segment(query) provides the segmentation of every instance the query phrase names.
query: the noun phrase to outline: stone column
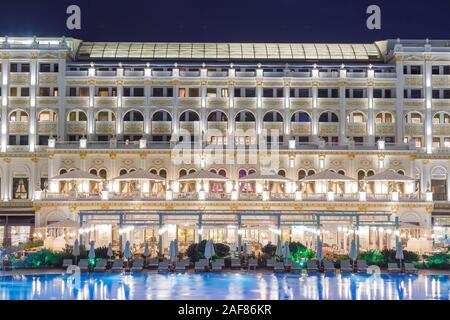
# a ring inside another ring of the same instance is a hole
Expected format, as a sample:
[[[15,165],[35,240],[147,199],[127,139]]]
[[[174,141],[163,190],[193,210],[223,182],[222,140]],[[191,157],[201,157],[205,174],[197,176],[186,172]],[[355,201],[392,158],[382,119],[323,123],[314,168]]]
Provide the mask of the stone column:
[[[33,59],[30,63],[30,106],[29,129],[29,147],[30,152],[34,152],[36,147],[37,141],[37,116],[36,107],[37,91],[37,87],[39,82],[38,75],[39,75],[38,70],[37,53],[33,53]]]
[[[340,108],[339,113],[340,122],[339,123],[339,131],[340,135],[339,137],[339,141],[341,145],[346,144],[347,137],[347,133],[346,131],[347,127],[346,114],[346,84],[345,80],[347,77],[347,71],[343,66],[340,70],[340,77],[342,80],[339,85],[339,104]]]
[[[65,141],[65,134],[66,112],[66,106],[65,102],[66,90],[65,80],[66,64],[66,60],[67,54],[62,52],[58,65],[58,71],[59,69],[58,78],[59,109],[58,114],[58,141]]]
[[[8,143],[9,143],[8,138],[9,129],[8,112],[8,107],[9,85],[9,66],[10,64],[8,58],[10,57],[6,54],[3,55],[2,68],[2,100],[1,123],[1,152],[6,152]]]
[[[424,72],[424,76],[425,98],[425,144],[426,150],[428,154],[432,154],[433,131],[432,100],[432,55],[425,55]],[[425,51],[431,51],[431,46],[427,44],[425,47]]]

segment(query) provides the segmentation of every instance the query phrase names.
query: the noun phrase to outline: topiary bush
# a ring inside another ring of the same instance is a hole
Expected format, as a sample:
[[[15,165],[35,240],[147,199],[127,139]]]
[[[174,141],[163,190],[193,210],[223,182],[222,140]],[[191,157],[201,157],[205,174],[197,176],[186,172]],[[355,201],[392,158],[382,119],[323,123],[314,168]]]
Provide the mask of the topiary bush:
[[[230,252],[230,247],[226,245],[221,243],[216,243],[218,244],[214,244],[214,247],[216,255],[219,258],[224,258],[228,256]]]
[[[262,248],[262,252],[269,258],[272,258],[275,254],[276,250],[276,246],[270,243],[268,244]]]
[[[207,241],[205,240],[197,244],[191,244],[186,251],[186,256],[189,257],[190,262],[194,263],[200,260],[205,258],[204,254]],[[215,256],[213,257],[218,258],[224,258],[228,256],[229,256],[230,251],[230,247],[224,244],[218,243],[214,243]]]
[[[437,254],[429,255],[424,255],[425,264],[423,265],[427,268],[441,270],[450,270],[450,254],[448,253],[435,253]]]

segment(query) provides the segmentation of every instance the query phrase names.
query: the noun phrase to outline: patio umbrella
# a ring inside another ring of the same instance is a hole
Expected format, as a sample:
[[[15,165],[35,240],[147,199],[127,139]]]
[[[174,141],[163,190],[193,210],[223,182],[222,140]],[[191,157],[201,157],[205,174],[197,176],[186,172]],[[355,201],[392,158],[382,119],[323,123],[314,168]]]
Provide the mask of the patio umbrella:
[[[317,244],[317,251],[316,256],[319,261],[323,260],[323,245],[322,241],[319,240]]]
[[[143,181],[147,180],[150,181],[161,182],[165,181],[165,179],[159,176],[146,171],[142,169],[138,169],[138,170],[131,172],[115,178],[112,180],[119,181]]]
[[[91,259],[95,259],[95,241],[91,241],[90,244],[90,248],[88,258]]]
[[[77,264],[77,260],[78,256],[80,256],[79,240],[75,240],[73,247],[72,254],[75,258],[75,264]]]
[[[127,267],[129,264],[129,260],[130,260],[132,256],[131,247],[130,241],[127,241],[125,245],[124,256],[127,260]]]
[[[286,263],[289,259],[291,255],[289,244],[288,240],[287,242],[286,240],[283,250],[283,256],[285,260]]]
[[[107,255],[111,261],[111,257],[113,256],[112,244],[110,243],[108,247]]]
[[[282,248],[281,241],[278,237],[277,244],[275,255],[279,257],[282,257],[283,253]]]
[[[99,182],[105,180],[102,178],[97,176],[81,170],[77,169],[54,177],[49,180],[58,181],[95,181]]]
[[[358,256],[358,249],[355,240],[352,240],[351,245],[351,249],[349,254],[350,258],[353,262],[353,264],[356,260]]]
[[[332,171],[325,171],[306,177],[300,181],[304,182],[328,181],[335,182],[355,181],[356,180],[352,178]]]
[[[208,261],[212,258],[211,243],[212,242],[208,241],[207,242],[205,246],[205,250],[204,255],[206,259],[207,257]]]
[[[396,248],[396,254],[395,258],[399,260],[400,262],[400,268],[402,268],[402,260],[404,260],[403,246],[402,245],[400,241],[397,241]]]
[[[172,240],[169,247],[169,257],[171,261],[174,261],[176,258],[176,245],[174,240]]]
[[[216,254],[214,246],[214,244],[213,240],[210,240],[211,248],[212,256],[215,256]]]
[[[415,179],[404,175],[399,174],[391,170],[389,170],[366,178],[365,181],[369,182],[374,181],[395,182],[406,182],[411,181],[409,182],[415,181]]]
[[[245,241],[243,245],[242,251],[244,255],[247,255],[247,251],[248,253],[247,248],[247,244]]]

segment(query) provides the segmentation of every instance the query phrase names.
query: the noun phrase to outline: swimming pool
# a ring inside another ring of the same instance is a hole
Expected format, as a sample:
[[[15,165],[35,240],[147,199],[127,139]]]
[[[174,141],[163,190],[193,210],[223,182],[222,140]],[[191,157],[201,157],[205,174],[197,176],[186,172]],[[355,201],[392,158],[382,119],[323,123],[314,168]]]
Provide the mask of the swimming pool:
[[[105,274],[101,275],[81,275],[80,282],[70,282],[68,275],[46,275],[6,276],[0,277],[0,300],[429,300],[449,300],[449,275],[436,276],[414,275],[309,275],[233,274],[143,274],[132,275]]]

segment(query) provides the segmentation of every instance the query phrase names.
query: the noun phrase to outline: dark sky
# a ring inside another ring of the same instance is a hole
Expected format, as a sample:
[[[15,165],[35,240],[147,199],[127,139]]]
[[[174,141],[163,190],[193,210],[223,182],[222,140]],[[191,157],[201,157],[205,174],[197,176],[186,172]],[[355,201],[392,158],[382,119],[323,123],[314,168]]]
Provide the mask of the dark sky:
[[[120,1],[106,0],[59,0],[45,1],[18,0],[2,3],[2,17],[0,21],[0,34],[14,36],[57,36],[64,35],[92,41],[146,41],[253,42],[369,42],[390,38],[411,38],[450,39],[450,0],[427,0],[423,1],[401,0],[380,1],[376,0],[256,0],[124,0]],[[80,5],[82,12],[82,31],[71,31],[66,28],[66,7],[71,4]],[[382,31],[373,31],[366,29],[366,8],[371,4],[378,4],[382,10]]]

